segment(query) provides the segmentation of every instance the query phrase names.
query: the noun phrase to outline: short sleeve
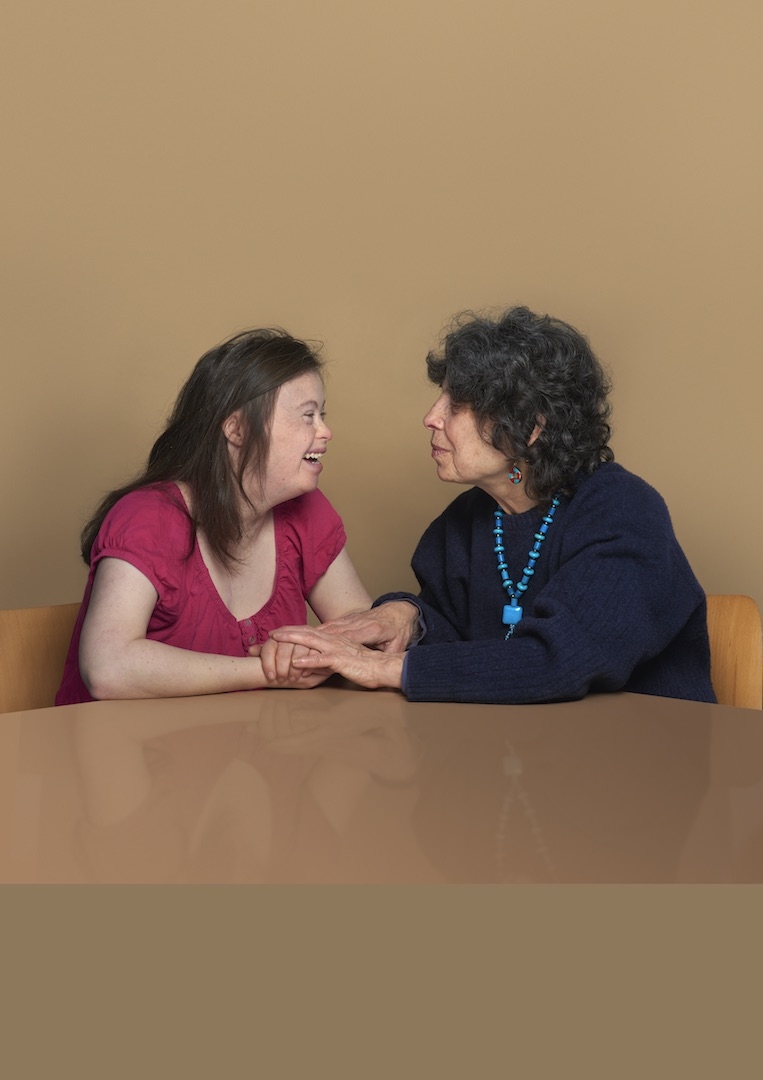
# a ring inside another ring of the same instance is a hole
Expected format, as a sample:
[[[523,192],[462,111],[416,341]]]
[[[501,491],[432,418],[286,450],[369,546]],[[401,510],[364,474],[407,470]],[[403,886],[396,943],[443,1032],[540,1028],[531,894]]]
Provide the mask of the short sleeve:
[[[91,551],[91,570],[104,558],[117,558],[129,563],[141,572],[152,584],[161,597],[177,588],[178,567],[182,565],[192,550],[193,532],[191,521],[179,492],[175,493],[165,489],[145,488],[124,495],[107,514]]]
[[[302,594],[306,597],[345,546],[346,535],[342,520],[325,495],[317,489],[281,506],[281,510],[285,536],[300,553]]]

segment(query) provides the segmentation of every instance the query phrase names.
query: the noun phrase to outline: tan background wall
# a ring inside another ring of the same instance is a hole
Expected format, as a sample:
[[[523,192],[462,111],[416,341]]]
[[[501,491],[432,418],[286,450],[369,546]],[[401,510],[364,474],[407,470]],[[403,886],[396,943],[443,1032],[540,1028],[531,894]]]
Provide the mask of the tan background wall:
[[[100,495],[137,469],[193,363],[207,347],[244,326],[280,324],[299,335],[323,339],[330,362],[329,409],[335,437],[322,484],[345,518],[356,562],[372,592],[413,584],[407,559],[424,525],[459,489],[437,484],[420,418],[432,398],[422,359],[456,310],[523,302],[566,319],[588,333],[615,380],[616,456],[660,489],[671,507],[677,531],[707,591],[750,592],[763,607],[760,401],[761,193],[761,6],[748,0],[536,0],[387,0],[383,3],[293,0],[135,0],[130,4],[10,0],[0,50],[0,76],[7,113],[2,129],[3,175],[0,607],[76,600],[85,576],[76,552],[79,527]]]

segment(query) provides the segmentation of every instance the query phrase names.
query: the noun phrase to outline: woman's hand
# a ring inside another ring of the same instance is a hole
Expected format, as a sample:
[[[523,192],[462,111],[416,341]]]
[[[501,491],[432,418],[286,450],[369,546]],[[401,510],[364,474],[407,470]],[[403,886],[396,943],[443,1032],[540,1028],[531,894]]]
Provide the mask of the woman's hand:
[[[282,627],[271,632],[271,638],[279,645],[302,646],[304,651],[292,654],[291,665],[294,670],[307,671],[315,675],[319,672],[336,673],[359,685],[374,689],[383,687],[400,689],[404,657],[401,653],[367,648],[335,630],[327,633],[323,627],[316,629],[308,627]]]
[[[379,651],[393,653],[403,653],[415,638],[419,623],[419,610],[415,605],[407,601],[390,601],[369,610],[351,612],[341,617],[322,624],[320,628],[321,632],[332,636],[339,636],[354,644],[370,646]]]
[[[264,677],[269,685],[273,686],[308,689],[319,685],[333,674],[332,670],[323,669],[319,663],[319,654],[302,645],[278,641],[270,638],[263,643],[254,645],[248,650],[251,657],[259,657]],[[314,662],[313,666],[294,667],[293,662],[295,658],[307,659],[311,658]]]

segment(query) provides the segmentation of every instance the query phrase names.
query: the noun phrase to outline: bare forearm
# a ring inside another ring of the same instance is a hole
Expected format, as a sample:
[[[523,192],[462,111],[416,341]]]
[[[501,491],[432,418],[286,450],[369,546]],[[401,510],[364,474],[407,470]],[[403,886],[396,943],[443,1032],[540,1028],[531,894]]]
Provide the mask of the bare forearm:
[[[100,648],[91,653],[86,649],[81,649],[80,660],[81,674],[90,693],[95,699],[111,699],[191,696],[260,688],[267,685],[259,659],[255,657],[237,657],[198,653],[146,639],[140,639],[112,649]]]

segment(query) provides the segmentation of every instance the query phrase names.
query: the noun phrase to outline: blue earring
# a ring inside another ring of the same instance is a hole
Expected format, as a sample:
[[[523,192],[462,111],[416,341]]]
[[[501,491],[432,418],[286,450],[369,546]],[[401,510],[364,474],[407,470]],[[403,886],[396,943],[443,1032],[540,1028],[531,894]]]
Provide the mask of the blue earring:
[[[514,485],[518,485],[522,480],[522,474],[515,461],[512,470],[508,473],[508,477]]]

